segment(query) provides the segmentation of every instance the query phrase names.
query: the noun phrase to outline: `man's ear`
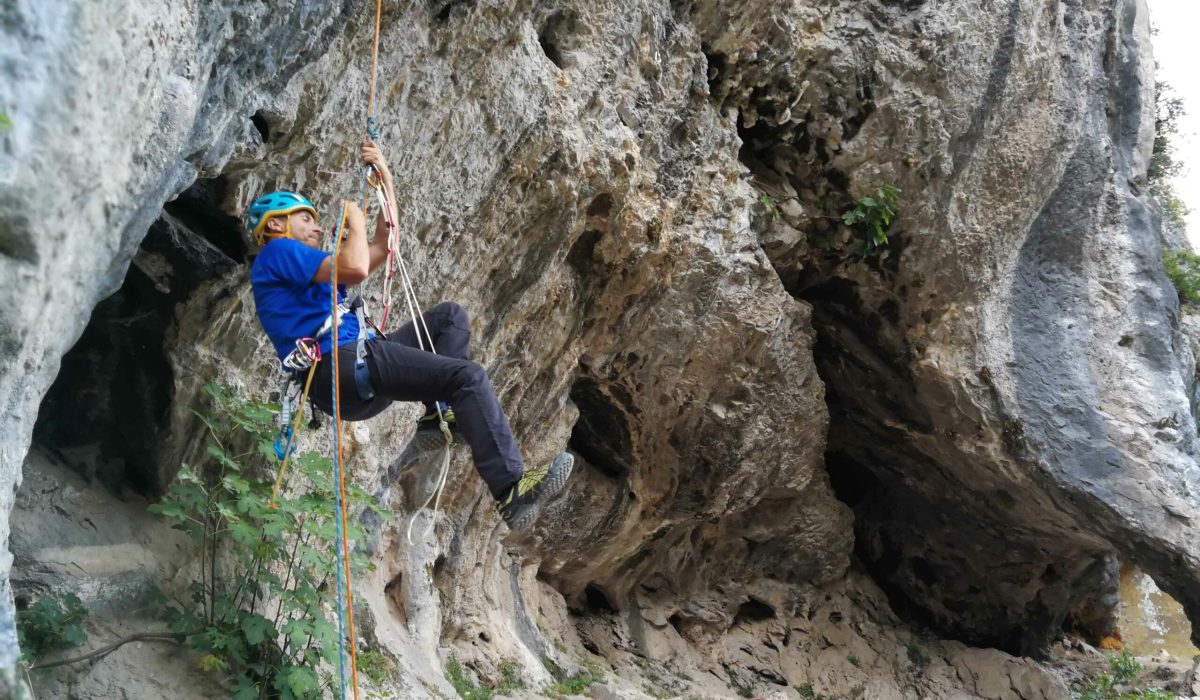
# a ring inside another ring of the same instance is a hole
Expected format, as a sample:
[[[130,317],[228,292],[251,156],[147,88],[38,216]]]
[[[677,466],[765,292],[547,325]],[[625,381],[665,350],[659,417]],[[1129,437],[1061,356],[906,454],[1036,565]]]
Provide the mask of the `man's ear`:
[[[267,220],[266,225],[267,231],[274,234],[282,233],[286,230],[285,221],[286,217],[280,216],[273,216]]]

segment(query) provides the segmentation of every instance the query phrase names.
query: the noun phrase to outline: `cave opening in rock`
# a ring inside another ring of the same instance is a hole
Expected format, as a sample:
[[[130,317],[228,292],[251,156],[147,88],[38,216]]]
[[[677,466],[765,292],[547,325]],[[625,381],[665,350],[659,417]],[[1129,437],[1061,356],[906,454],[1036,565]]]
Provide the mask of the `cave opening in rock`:
[[[1162,590],[1150,576],[1133,565],[1121,563],[1119,567],[1119,588],[1120,604],[1118,608],[1117,625],[1125,649],[1136,655],[1147,655],[1158,654],[1164,651],[1177,658],[1191,658],[1200,654],[1200,650],[1192,642],[1191,636],[1192,626],[1181,604]]]
[[[777,611],[770,605],[756,598],[751,597],[740,605],[734,617],[735,624],[743,622],[757,622],[777,618]]]
[[[271,129],[263,111],[259,110],[251,116],[251,120],[252,124],[260,136],[262,143],[269,143],[271,135]]]
[[[812,355],[823,383],[830,422],[826,466],[834,494],[854,511],[855,562],[885,593],[893,610],[909,622],[971,644],[996,647],[1022,655],[1037,655],[1061,628],[1064,602],[1090,594],[1070,580],[1040,580],[1039,557],[1053,559],[1031,536],[1015,537],[999,498],[981,502],[964,493],[959,499],[946,495],[945,467],[917,443],[914,435],[952,442],[953,436],[937,436],[929,408],[920,400],[911,369],[915,350],[906,342],[904,296],[891,287],[900,273],[899,237],[885,260],[867,259],[849,249],[839,215],[853,203],[849,178],[830,163],[836,146],[813,136],[805,127],[814,115],[802,115],[799,126],[783,121],[785,101],[771,97],[781,88],[768,86],[750,97],[752,118],[739,120],[740,158],[754,174],[767,211],[784,209],[785,196],[797,200],[799,214],[757,217],[760,239],[787,292],[812,306],[812,323],[817,336]],[[992,548],[1023,565],[1006,570],[1010,588],[987,585],[987,566],[958,553]],[[842,127],[856,132],[873,109],[873,86],[867,77],[857,87],[861,106],[848,108],[822,103],[829,116],[852,121]],[[1044,594],[1029,611],[1021,598],[1004,592],[1027,586]],[[795,227],[780,234],[775,227]]]
[[[585,611],[592,613],[614,614],[618,611],[616,607],[612,602],[610,596],[606,593],[598,586],[594,584],[589,584],[584,591],[584,597]]]
[[[569,68],[565,53],[573,47],[573,36],[578,30],[578,16],[573,10],[561,10],[551,14],[543,24],[538,34],[539,43],[546,56],[558,69]]]
[[[605,475],[614,478],[623,478],[630,472],[632,460],[632,439],[628,423],[611,390],[606,392],[597,381],[588,377],[580,377],[572,386],[569,396],[579,409],[579,417],[572,430],[568,446]]]
[[[203,214],[194,199],[173,209],[187,215],[183,220],[165,211],[149,229],[130,266],[119,290],[97,304],[79,340],[63,357],[57,377],[42,402],[34,428],[33,441],[90,479],[97,479],[118,493],[126,488],[141,494],[156,495],[163,489],[163,471],[156,455],[164,440],[173,393],[173,373],[164,345],[177,305],[185,301],[200,283],[230,272],[237,263],[207,239],[223,240],[224,232],[212,230],[206,223],[221,220],[218,213]]]
[[[245,261],[249,253],[243,233],[243,223],[240,219],[225,212],[223,206],[229,192],[229,184],[226,177],[218,176],[213,178],[198,180],[175,199],[164,206],[165,213],[176,220],[182,228],[208,242],[232,261]]]

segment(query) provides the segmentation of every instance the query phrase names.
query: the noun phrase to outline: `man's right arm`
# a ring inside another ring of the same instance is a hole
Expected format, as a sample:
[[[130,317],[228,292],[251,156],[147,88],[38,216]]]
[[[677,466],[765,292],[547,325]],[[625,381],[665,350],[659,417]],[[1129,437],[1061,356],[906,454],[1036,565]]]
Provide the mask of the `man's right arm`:
[[[361,283],[368,277],[370,270],[370,256],[366,239],[363,213],[356,203],[346,201],[346,229],[337,258],[337,280],[339,284],[354,285]],[[312,276],[312,282],[317,283],[332,282],[334,267],[334,257],[330,254]]]

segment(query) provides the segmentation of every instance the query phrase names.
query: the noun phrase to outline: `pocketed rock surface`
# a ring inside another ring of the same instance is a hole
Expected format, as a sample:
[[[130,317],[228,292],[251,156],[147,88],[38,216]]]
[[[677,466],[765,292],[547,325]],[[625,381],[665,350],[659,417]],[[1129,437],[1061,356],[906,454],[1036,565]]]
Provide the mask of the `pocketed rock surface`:
[[[1069,693],[1061,671],[1035,662],[1067,626],[1094,640],[1112,631],[1117,560],[1137,564],[1200,620],[1200,473],[1195,462],[1194,353],[1161,263],[1161,221],[1144,185],[1153,132],[1153,68],[1144,2],[884,1],[799,3],[622,1],[445,1],[385,4],[374,115],[397,182],[402,244],[422,304],[454,299],[472,315],[474,358],[487,368],[528,462],[540,465],[568,446],[578,457],[571,481],[528,537],[508,536],[464,450],[456,450],[441,510],[419,509],[434,479],[427,465],[394,473],[417,407],[405,404],[349,429],[350,471],[362,486],[385,495],[394,515],[379,531],[374,572],[358,583],[364,643],[400,660],[390,691],[400,697],[451,695],[444,662],[457,657],[475,683],[495,681],[501,664],[515,661],[531,694],[591,665],[605,672],[591,697],[763,695],[1057,699]],[[360,196],[357,145],[365,129],[374,15],[365,2],[177,4],[133,0],[10,9],[1,25],[0,102],[15,128],[0,135],[0,327],[0,393],[7,430],[0,447],[0,486],[42,468],[29,449],[53,451],[111,496],[154,498],[203,443],[195,409],[209,380],[264,399],[279,383],[273,355],[254,318],[240,214],[261,191],[287,187],[309,195],[332,230],[339,199]],[[901,190],[888,246],[862,254],[863,231],[840,216],[885,183]],[[17,658],[10,591],[0,591],[0,666]],[[96,605],[112,595],[65,571],[55,584]],[[378,314],[385,296],[376,280],[364,290]],[[327,450],[324,434],[307,433],[302,446]],[[0,487],[0,515],[10,512],[13,489]]]

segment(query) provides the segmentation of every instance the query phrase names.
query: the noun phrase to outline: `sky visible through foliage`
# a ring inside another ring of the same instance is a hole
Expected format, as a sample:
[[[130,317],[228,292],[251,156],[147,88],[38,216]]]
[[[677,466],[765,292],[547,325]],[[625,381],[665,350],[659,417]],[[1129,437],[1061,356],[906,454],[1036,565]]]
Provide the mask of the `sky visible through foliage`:
[[[1179,120],[1178,135],[1173,138],[1177,159],[1184,164],[1183,171],[1175,180],[1176,193],[1190,210],[1188,217],[1188,234],[1194,248],[1200,249],[1200,73],[1197,69],[1197,32],[1200,28],[1200,0],[1148,0],[1151,23],[1155,30],[1153,49],[1158,66],[1158,79],[1169,84],[1183,101],[1186,114]]]

